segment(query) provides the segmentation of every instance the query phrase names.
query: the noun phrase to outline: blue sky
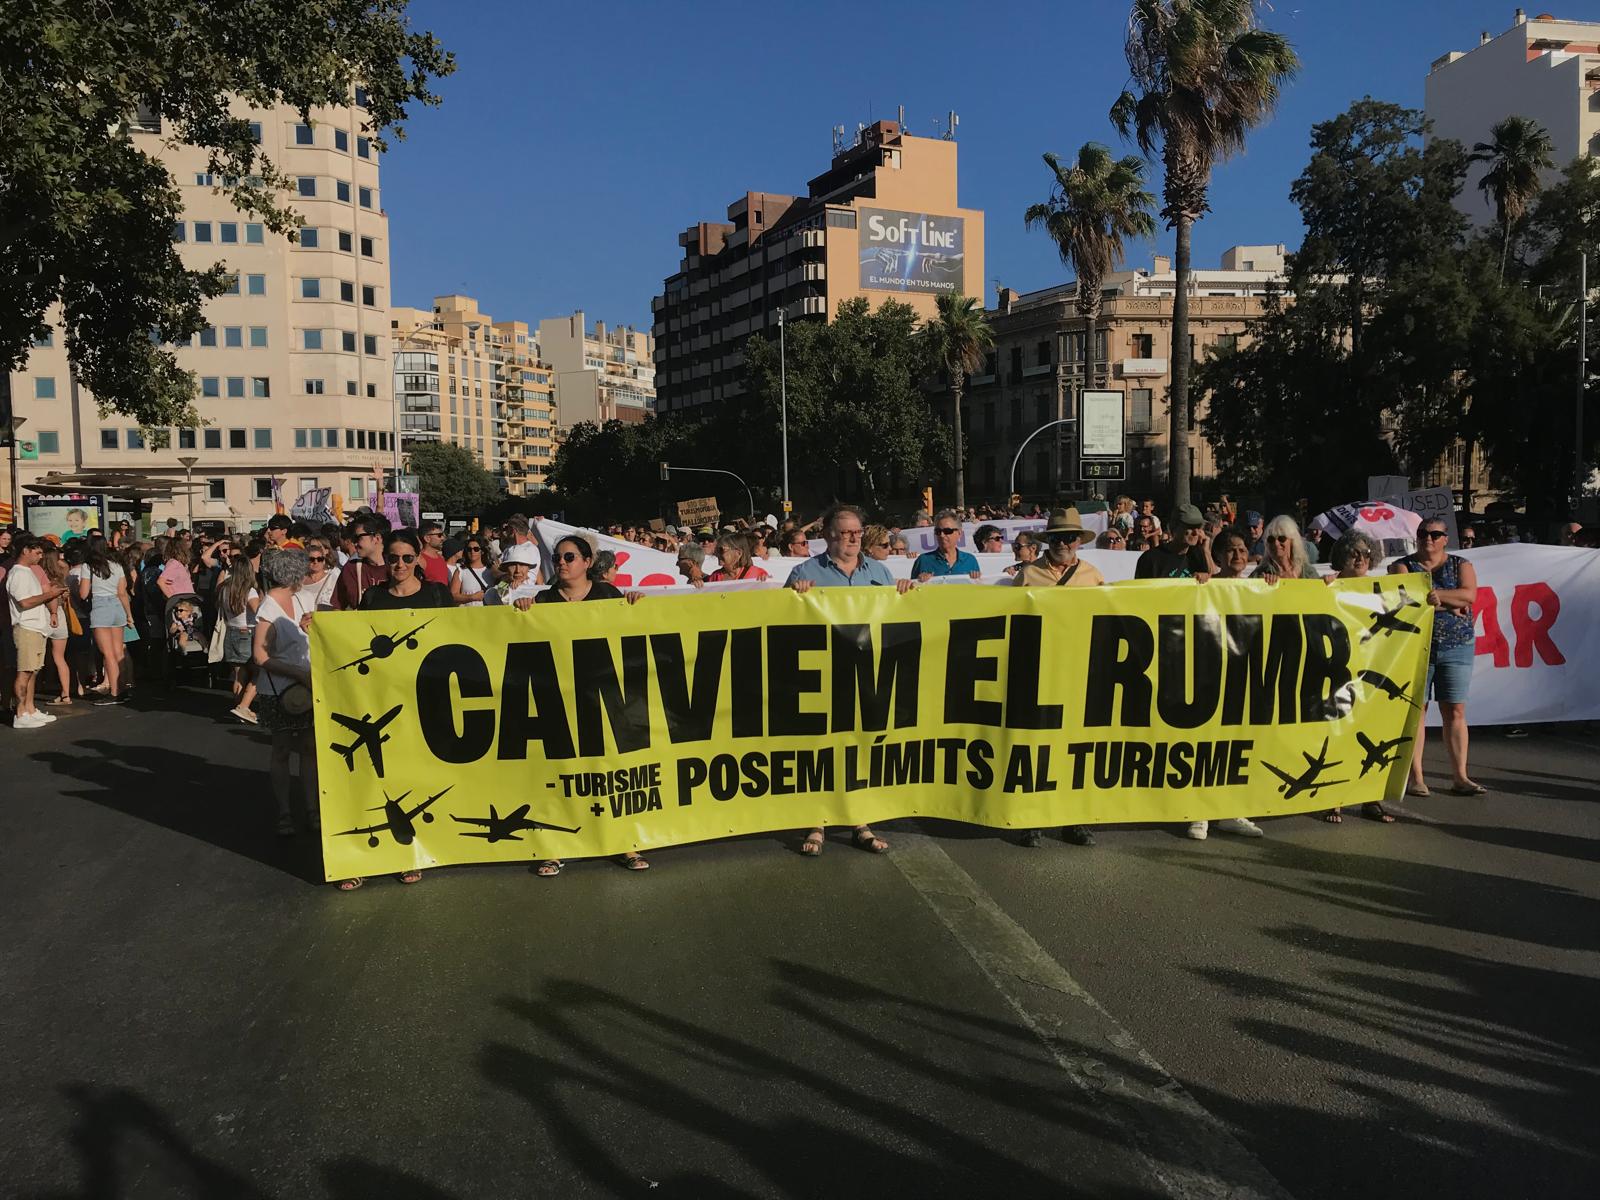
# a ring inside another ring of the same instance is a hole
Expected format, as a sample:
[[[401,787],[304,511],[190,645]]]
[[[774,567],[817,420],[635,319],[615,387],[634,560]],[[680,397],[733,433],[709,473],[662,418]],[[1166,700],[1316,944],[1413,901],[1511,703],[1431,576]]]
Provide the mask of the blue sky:
[[[1023,230],[1021,213],[1049,192],[1043,150],[1069,154],[1088,139],[1122,147],[1104,114],[1126,80],[1122,41],[1128,5],[1117,0],[880,5],[822,0],[787,6],[620,2],[580,5],[412,0],[412,18],[457,54],[458,72],[442,84],[443,106],[417,112],[384,163],[384,202],[391,218],[393,302],[420,306],[451,290],[473,294],[496,319],[537,319],[583,308],[593,320],[649,326],[651,298],[678,263],[677,233],[697,221],[723,219],[726,205],[745,190],[799,193],[830,159],[830,128],[907,112],[908,131],[927,135],[948,109],[960,113],[960,202],[987,213],[987,304],[996,281],[1026,291],[1067,278],[1045,236]],[[1439,6],[1415,0],[1284,0],[1264,12],[1266,24],[1291,39],[1303,62],[1274,119],[1254,136],[1246,154],[1221,166],[1213,182],[1211,214],[1196,228],[1196,263],[1211,264],[1232,243],[1299,242],[1300,221],[1286,191],[1306,162],[1309,128],[1366,94],[1421,108],[1429,62],[1511,26],[1513,4],[1462,0]],[[1134,266],[1171,247],[1164,229],[1155,244],[1130,250]]]

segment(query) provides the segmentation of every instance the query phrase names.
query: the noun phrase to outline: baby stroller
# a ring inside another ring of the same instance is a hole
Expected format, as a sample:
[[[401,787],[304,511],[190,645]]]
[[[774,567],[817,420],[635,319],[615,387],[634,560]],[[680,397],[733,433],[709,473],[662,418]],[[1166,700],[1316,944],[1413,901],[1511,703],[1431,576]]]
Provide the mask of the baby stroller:
[[[208,647],[203,635],[202,602],[197,593],[174,594],[166,601],[163,624],[169,658],[174,674],[181,671],[197,672],[205,679],[209,679]]]

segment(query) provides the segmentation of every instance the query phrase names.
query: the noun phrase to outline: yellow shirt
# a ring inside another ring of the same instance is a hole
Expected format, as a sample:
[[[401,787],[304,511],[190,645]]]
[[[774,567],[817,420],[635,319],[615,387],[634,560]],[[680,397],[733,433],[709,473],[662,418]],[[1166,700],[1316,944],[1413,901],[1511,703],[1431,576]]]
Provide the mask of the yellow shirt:
[[[1060,586],[1097,586],[1105,583],[1104,577],[1098,569],[1086,560],[1080,558],[1070,580],[1062,584],[1057,573],[1041,562],[1029,563],[1020,568],[1013,578],[1014,586],[1035,586],[1039,587]]]

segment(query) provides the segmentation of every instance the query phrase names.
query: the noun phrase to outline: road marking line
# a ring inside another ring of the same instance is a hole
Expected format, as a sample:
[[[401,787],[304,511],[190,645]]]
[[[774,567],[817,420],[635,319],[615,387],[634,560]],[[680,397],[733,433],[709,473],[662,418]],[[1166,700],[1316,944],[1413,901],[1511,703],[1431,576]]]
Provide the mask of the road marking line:
[[[1289,1194],[1223,1124],[1207,1111],[1052,957],[929,837],[902,831],[889,858],[1080,1090],[1109,1107],[1161,1194],[1180,1200],[1289,1200]]]

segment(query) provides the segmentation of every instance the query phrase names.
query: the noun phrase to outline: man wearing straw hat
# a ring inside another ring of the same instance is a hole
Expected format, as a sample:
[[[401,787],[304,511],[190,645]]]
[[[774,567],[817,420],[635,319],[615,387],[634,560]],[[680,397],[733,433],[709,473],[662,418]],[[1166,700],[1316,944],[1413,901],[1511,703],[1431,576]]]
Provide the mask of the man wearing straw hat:
[[[1094,540],[1095,533],[1082,527],[1080,514],[1075,507],[1052,510],[1045,530],[1040,535],[1047,544],[1044,557],[1021,567],[1013,578],[1014,585],[1028,587],[1075,586],[1094,586],[1104,584],[1104,577],[1096,567],[1078,556],[1078,545]]]

